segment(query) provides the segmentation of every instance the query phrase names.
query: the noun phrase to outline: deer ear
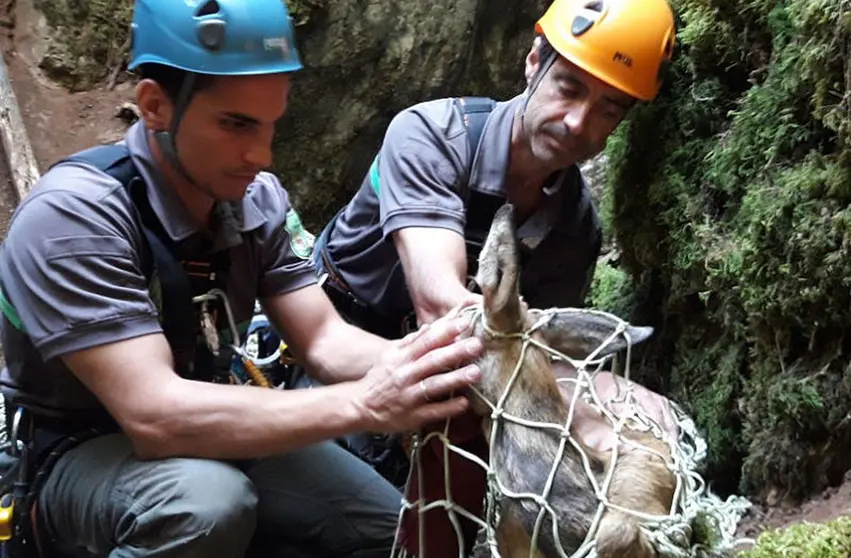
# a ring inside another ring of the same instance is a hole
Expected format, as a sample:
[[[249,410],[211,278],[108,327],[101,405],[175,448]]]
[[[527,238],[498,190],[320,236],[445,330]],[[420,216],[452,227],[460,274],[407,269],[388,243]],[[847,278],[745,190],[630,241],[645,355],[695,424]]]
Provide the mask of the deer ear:
[[[533,320],[543,322],[538,331],[548,346],[574,359],[584,359],[599,349],[595,356],[600,358],[614,354],[624,349],[629,345],[635,345],[648,339],[653,333],[653,328],[648,326],[640,327],[630,325],[607,313],[593,310],[566,308],[550,310],[531,310],[530,315]],[[621,326],[623,331],[616,334]]]
[[[514,208],[512,204],[504,204],[497,211],[492,222],[489,232],[479,256],[479,263],[476,281],[482,291],[485,315],[491,325],[502,331],[511,331],[518,328],[521,320],[520,311],[519,278],[519,254],[515,235]]]

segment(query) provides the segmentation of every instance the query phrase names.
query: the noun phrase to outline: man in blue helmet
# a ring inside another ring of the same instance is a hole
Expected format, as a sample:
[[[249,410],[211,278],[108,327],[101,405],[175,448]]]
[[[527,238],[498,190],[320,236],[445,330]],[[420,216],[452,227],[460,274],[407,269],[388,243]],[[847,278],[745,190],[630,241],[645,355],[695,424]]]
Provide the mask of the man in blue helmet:
[[[478,379],[479,370],[463,364],[480,355],[480,342],[456,340],[464,323],[446,319],[397,342],[389,342],[343,322],[318,285],[292,224],[298,220],[279,181],[263,169],[271,164],[271,143],[277,121],[286,113],[291,73],[301,68],[286,4],[279,0],[135,0],[131,69],[141,77],[135,93],[141,118],[118,144],[80,152],[51,168],[17,209],[0,254],[2,340],[7,362],[0,383],[15,417],[16,433],[42,467],[32,486],[39,493],[31,515],[38,538],[57,551],[116,557],[241,557],[250,548],[262,548],[262,556],[383,557],[390,554],[401,500],[399,493],[366,465],[328,440],[357,431],[398,432],[465,411],[468,402],[456,395]],[[227,374],[239,328],[227,325],[249,323],[256,299],[307,369],[329,386],[293,392],[232,384]]]

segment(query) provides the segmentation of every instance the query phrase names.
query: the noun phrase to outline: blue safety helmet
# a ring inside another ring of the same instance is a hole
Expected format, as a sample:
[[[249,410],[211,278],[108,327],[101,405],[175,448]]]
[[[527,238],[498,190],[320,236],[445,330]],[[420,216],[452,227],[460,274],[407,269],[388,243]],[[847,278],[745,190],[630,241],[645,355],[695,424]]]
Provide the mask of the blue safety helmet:
[[[131,31],[132,39],[130,71],[144,63],[156,63],[202,74],[225,75],[250,75],[293,72],[303,68],[294,41],[294,30],[285,0],[136,0]]]

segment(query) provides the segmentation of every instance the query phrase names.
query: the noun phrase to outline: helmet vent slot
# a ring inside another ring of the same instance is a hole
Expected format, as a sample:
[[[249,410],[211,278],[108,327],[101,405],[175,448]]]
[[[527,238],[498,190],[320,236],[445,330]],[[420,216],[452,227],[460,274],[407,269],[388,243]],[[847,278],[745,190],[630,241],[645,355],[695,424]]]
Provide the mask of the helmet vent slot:
[[[205,20],[199,23],[197,27],[197,33],[198,39],[202,46],[208,50],[214,52],[221,50],[225,44],[225,23],[220,20],[212,19],[214,20]]]
[[[197,11],[195,16],[200,17],[217,14],[221,11],[219,4],[216,0],[207,0]]]
[[[585,33],[593,26],[595,22],[599,20],[604,10],[604,3],[600,0],[592,0],[584,4],[582,10],[577,13],[573,20],[571,27],[571,33],[577,37]]]
[[[575,36],[579,36],[583,34],[590,29],[594,25],[594,21],[585,17],[581,15],[577,15],[574,19],[572,23],[571,29],[571,33]]]

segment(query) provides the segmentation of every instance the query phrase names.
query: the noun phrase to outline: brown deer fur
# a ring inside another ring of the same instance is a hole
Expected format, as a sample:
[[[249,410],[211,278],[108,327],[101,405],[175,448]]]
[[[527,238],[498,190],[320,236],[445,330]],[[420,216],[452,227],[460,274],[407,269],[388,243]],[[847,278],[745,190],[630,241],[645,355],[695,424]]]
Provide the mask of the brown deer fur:
[[[498,211],[481,255],[477,281],[483,292],[485,328],[480,321],[473,324],[472,333],[484,340],[485,352],[479,363],[484,375],[476,389],[485,400],[495,404],[503,394],[521,356],[522,339],[490,334],[488,330],[504,333],[526,332],[543,313],[536,310],[527,311],[520,300],[518,282],[519,268],[512,207],[507,204]],[[491,465],[504,486],[516,493],[542,494],[560,444],[560,433],[553,430],[532,428],[501,419],[493,444]],[[640,450],[628,451],[622,443],[608,494],[612,503],[649,514],[663,515],[669,512],[676,480],[661,458]],[[599,504],[577,450],[568,443],[558,467],[548,501],[557,514],[557,537],[568,556],[582,545],[591,526]],[[523,359],[521,371],[504,405],[505,413],[531,421],[564,425],[568,418],[568,409],[556,379],[550,357],[540,349],[530,345]],[[554,558],[560,557],[553,531],[553,518],[546,512],[540,528],[535,554],[530,554],[531,538],[540,508],[534,501],[504,497],[500,505],[501,522],[497,530],[500,554],[506,558],[533,557]],[[584,358],[614,332],[616,325],[610,318],[597,314],[564,311],[558,314],[534,336],[555,349],[573,358]],[[595,536],[599,558],[649,558],[657,555],[639,528],[640,519],[614,509],[606,509]],[[598,484],[602,484],[611,454],[587,446],[579,439]],[[494,422],[491,418],[491,407],[473,395],[473,409],[482,416],[485,437],[490,441]],[[654,436],[633,431],[624,435],[667,456],[670,450]],[[634,343],[646,339],[653,330],[629,326],[628,331]],[[625,340],[620,336],[601,356],[626,348]]]

